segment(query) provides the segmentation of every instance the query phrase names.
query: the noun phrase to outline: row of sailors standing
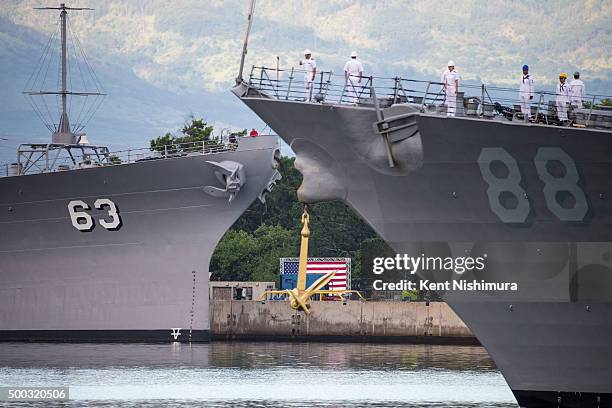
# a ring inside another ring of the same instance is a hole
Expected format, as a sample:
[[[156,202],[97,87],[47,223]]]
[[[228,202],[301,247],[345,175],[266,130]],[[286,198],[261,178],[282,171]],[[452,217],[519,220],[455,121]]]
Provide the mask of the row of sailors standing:
[[[569,103],[576,108],[581,108],[586,95],[585,83],[580,79],[580,73],[575,71],[573,82],[566,84],[567,77],[566,73],[560,73],[556,91],[556,105],[558,119],[564,122],[568,120],[567,113],[567,104]],[[455,68],[455,61],[449,60],[446,69],[441,76],[447,109],[447,116],[455,116],[457,109],[457,96],[460,87],[461,77]],[[344,67],[347,97],[351,103],[357,103],[364,71],[362,63],[357,60],[357,54],[354,50]],[[534,97],[534,79],[529,73],[529,65],[523,65],[519,91],[519,99],[522,113],[527,119],[531,114],[531,103]],[[304,52],[304,59],[298,63],[304,67],[304,79],[306,91],[305,101],[311,102],[313,87],[316,74],[316,62],[312,57],[312,51],[307,48]]]
[[[357,54],[354,50],[350,55],[350,59],[346,63],[344,67],[344,72],[346,83],[346,88],[348,100],[352,103],[356,103],[358,100],[358,96],[364,71],[362,63],[357,60]],[[305,100],[310,102],[312,99],[313,86],[316,74],[316,61],[312,58],[312,54],[311,50],[307,49],[304,52],[304,58],[298,63],[305,68],[304,79],[306,94]]]
[[[357,54],[354,50],[350,56],[344,67],[344,73],[346,84],[346,92],[348,100],[352,103],[357,103],[364,72],[363,64],[357,60]],[[447,112],[449,116],[455,116],[456,108],[456,97],[459,90],[459,85],[461,78],[455,69],[454,62],[449,60],[448,68],[442,75],[441,81],[446,95]],[[299,65],[304,67],[304,79],[306,94],[305,101],[311,102],[312,98],[313,86],[316,74],[316,62],[312,57],[312,53],[310,49],[304,49],[304,59],[299,61]]]
[[[567,74],[560,72],[559,79],[556,89],[556,101],[557,115],[560,121],[566,122],[568,120],[567,111],[567,104],[570,103],[574,107],[580,109],[586,96],[586,91],[584,82],[580,78],[580,72],[574,72],[574,80],[567,84]],[[442,75],[441,80],[445,94],[445,103],[447,107],[447,116],[455,116],[457,101],[461,77],[455,68],[455,64],[452,60],[447,63],[447,68]],[[531,105],[534,95],[534,79],[529,73],[529,69],[528,65],[524,65],[519,90],[519,99],[522,113],[527,119],[531,114]]]
[[[555,103],[558,117],[560,121],[564,122],[568,121],[567,110],[568,102],[575,108],[581,109],[586,95],[586,90],[584,82],[580,78],[580,72],[574,72],[574,79],[568,85],[567,80],[567,74],[563,73],[559,73],[559,82],[556,87],[556,98]],[[523,72],[519,90],[519,97],[522,113],[527,119],[531,114],[531,102],[534,96],[534,79],[529,73],[529,66],[524,64],[522,68]]]

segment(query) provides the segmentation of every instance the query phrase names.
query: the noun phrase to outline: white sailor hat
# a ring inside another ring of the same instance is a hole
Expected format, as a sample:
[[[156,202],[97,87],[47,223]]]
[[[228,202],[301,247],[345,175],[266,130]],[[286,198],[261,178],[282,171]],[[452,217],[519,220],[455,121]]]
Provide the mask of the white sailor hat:
[[[453,60],[449,60],[447,66],[455,66],[455,64]]]
[[[350,55],[350,57],[357,57],[357,53],[356,51],[352,51]]]
[[[307,55],[312,54],[311,50],[309,49],[305,49],[303,53],[305,54],[303,55]]]

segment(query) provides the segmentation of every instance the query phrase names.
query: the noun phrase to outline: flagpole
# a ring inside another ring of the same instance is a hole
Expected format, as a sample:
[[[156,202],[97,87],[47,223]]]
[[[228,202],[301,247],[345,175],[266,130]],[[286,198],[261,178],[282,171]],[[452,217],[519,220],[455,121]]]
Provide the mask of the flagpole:
[[[252,24],[255,5],[256,0],[251,0],[248,16],[248,22],[243,45],[243,49],[241,59],[238,75],[236,79],[236,83],[239,84],[243,81],[243,73],[245,60],[247,52],[248,42]]]

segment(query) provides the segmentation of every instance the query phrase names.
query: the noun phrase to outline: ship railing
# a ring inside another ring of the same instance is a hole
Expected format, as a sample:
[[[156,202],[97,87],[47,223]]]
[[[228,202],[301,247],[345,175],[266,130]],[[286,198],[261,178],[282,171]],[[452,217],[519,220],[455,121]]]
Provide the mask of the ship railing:
[[[118,165],[153,160],[167,159],[185,156],[205,155],[236,150],[239,142],[239,138],[224,142],[213,140],[170,144],[145,148],[135,148],[113,151],[109,151],[106,147],[89,145],[37,144],[22,144],[18,149],[17,161],[12,163],[4,163],[0,168],[0,177],[3,177],[96,167]]]
[[[400,103],[418,104],[422,112],[447,115],[448,109],[443,83],[438,81],[428,81],[397,77],[381,77],[367,76],[346,78],[343,74],[339,75],[329,71],[320,71],[316,73],[311,90],[307,89],[305,79],[307,72],[302,68],[279,69],[262,66],[252,66],[248,81],[248,86],[259,91],[269,97],[281,100],[310,102],[328,104],[342,104],[374,107],[376,97],[379,107],[383,108]],[[562,124],[557,109],[566,110],[569,120],[565,124],[573,124],[577,126],[612,129],[612,96],[600,94],[589,94],[580,101],[573,100],[559,101],[556,93],[545,90],[535,91],[529,105],[529,115],[522,115],[519,89],[467,82],[460,83],[460,90],[457,94],[457,107],[456,116],[474,117],[488,119],[502,117],[511,120],[520,120],[548,124]]]

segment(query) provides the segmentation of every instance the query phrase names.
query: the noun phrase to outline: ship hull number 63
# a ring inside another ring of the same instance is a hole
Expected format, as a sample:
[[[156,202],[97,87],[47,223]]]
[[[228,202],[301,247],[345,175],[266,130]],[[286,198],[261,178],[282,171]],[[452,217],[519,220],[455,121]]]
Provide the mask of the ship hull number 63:
[[[96,223],[90,213],[91,208],[89,204],[81,200],[73,200],[68,203],[68,210],[72,224],[77,230],[85,232],[92,231]],[[114,202],[106,198],[98,198],[93,204],[93,208],[107,212],[97,220],[98,224],[107,230],[116,230],[120,228],[122,223],[118,208]]]

